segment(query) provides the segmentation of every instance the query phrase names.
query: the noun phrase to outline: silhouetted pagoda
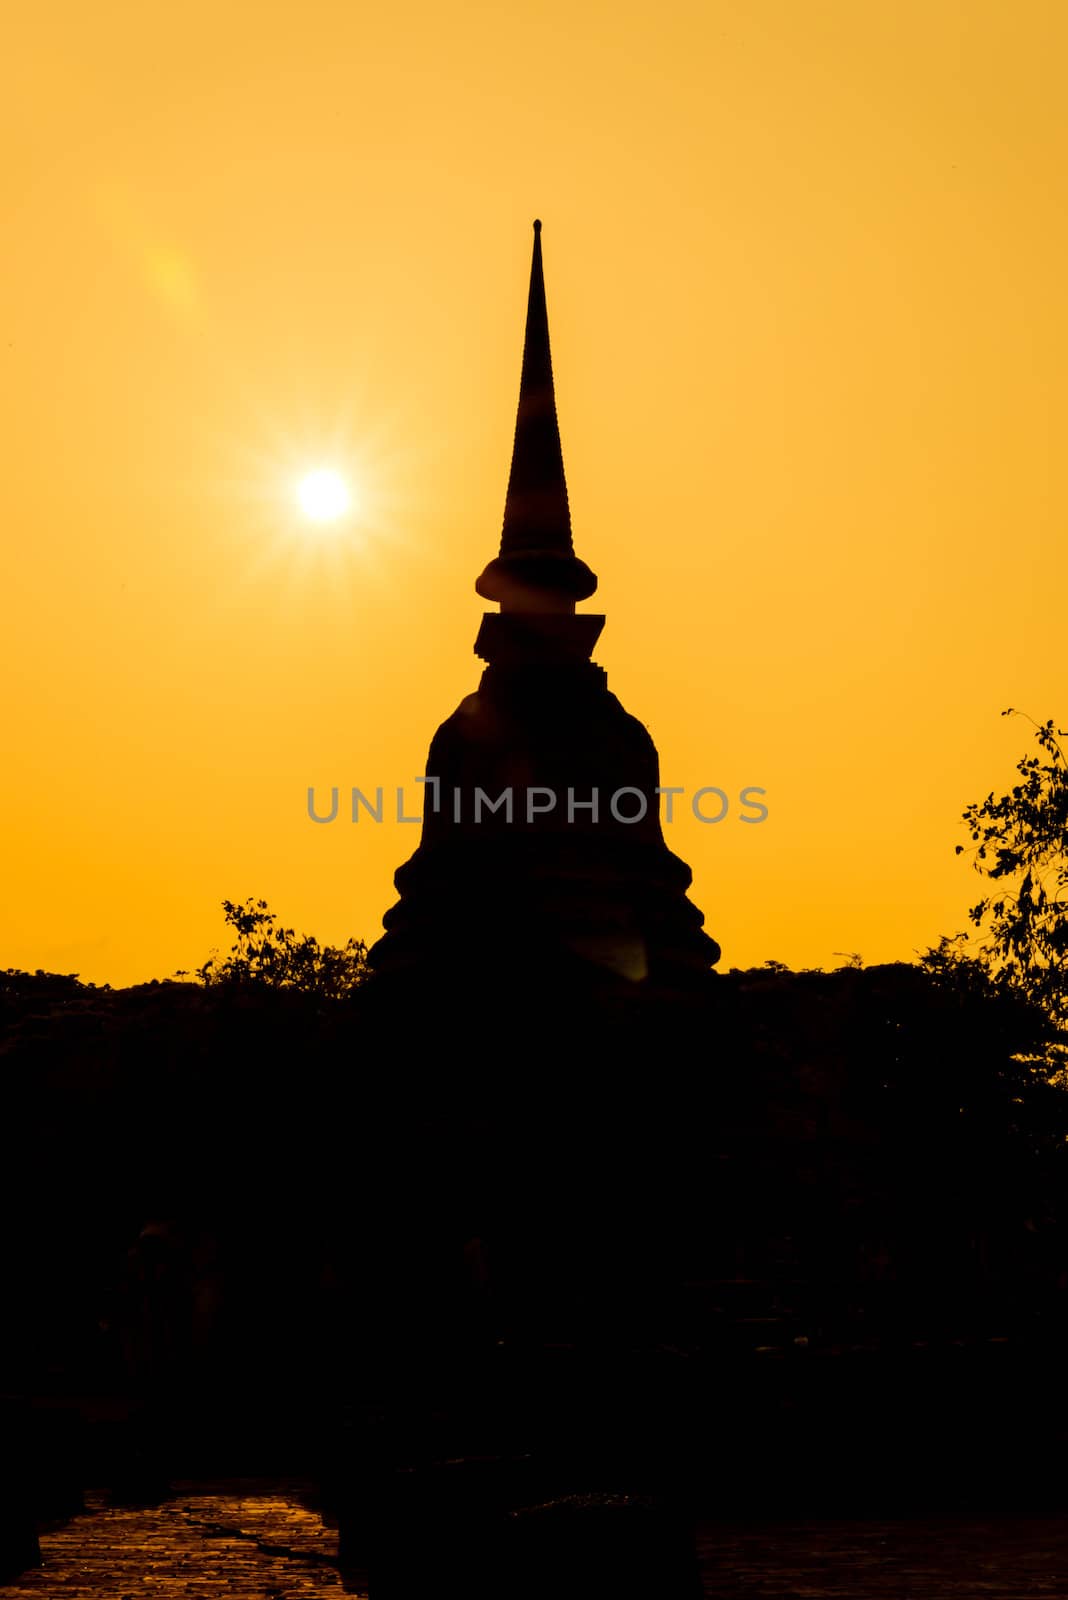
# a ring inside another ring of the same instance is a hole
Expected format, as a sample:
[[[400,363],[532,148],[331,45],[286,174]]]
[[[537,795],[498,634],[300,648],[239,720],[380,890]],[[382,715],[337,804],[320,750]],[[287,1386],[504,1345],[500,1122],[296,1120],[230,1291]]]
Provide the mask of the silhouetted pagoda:
[[[598,578],[574,550],[554,392],[541,248],[541,223],[536,220],[517,422],[499,553],[477,579],[476,592],[501,608],[484,616],[474,649],[486,665],[479,686],[439,728],[431,744],[421,844],[394,879],[401,899],[384,917],[385,933],[370,954],[378,978],[461,975],[485,983],[493,973],[510,980],[562,981],[566,986],[671,989],[704,985],[720,952],[686,893],[692,873],[664,842],[659,818],[658,753],[646,728],[624,710],[590,656],[605,623],[604,615],[576,614],[576,603],[593,595]]]

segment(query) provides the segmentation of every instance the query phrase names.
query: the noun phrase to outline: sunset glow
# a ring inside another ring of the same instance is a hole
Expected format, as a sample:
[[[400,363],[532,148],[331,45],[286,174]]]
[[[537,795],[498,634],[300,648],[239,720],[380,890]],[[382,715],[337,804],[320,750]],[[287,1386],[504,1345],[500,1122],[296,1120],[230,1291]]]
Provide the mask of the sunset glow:
[[[576,549],[602,580],[592,605],[608,619],[595,655],[615,695],[651,730],[667,785],[723,790],[732,807],[717,825],[680,803],[664,835],[694,873],[693,894],[730,965],[902,960],[966,923],[977,882],[955,850],[966,803],[1010,784],[1026,739],[1003,707],[1065,719],[1068,679],[1054,598],[1067,592],[1068,211],[1056,204],[1068,158],[1063,78],[1068,12],[1061,0],[669,1],[665,4],[358,7],[316,0],[311,15],[245,3],[172,8],[61,4],[12,9],[0,125],[10,168],[0,425],[5,441],[3,647],[10,762],[0,810],[6,852],[0,963],[125,983],[194,967],[220,938],[221,899],[263,894],[287,921],[332,941],[376,935],[418,831],[404,824],[315,826],[306,816],[306,789],[411,787],[435,729],[479,683],[477,575],[497,552],[516,414],[533,217],[541,217],[556,393]],[[737,795],[762,788],[767,822],[743,826]]]

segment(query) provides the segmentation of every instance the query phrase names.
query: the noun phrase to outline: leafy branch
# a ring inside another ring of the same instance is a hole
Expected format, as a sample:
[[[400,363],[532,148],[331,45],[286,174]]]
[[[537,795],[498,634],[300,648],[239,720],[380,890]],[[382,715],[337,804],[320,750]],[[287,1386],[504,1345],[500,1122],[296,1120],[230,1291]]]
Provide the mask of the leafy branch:
[[[971,834],[974,869],[1000,886],[969,908],[969,921],[986,936],[979,948],[980,957],[1003,982],[1042,1005],[1058,1024],[1068,1024],[1068,763],[1053,719],[1038,725],[1031,719],[1041,754],[1023,757],[1017,765],[1020,781],[1006,794],[996,799],[992,791],[983,802],[969,805],[962,816]],[[1010,707],[1002,715],[1020,715]],[[957,855],[967,848],[958,844]]]
[[[366,943],[351,937],[343,947],[321,946],[313,936],[299,935],[291,928],[282,927],[263,899],[250,898],[242,904],[223,900],[224,917],[236,935],[230,952],[221,960],[215,953],[191,975],[207,986],[240,985],[296,990],[329,999],[343,999],[352,993],[368,978]]]

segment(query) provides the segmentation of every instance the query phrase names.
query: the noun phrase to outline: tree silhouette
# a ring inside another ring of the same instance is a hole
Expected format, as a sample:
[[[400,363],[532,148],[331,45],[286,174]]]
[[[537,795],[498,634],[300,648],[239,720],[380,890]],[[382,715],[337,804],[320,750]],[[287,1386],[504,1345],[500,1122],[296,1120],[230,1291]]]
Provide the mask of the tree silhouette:
[[[344,999],[364,982],[368,974],[366,962],[367,947],[364,942],[351,937],[343,947],[321,946],[313,936],[297,935],[293,929],[279,926],[276,914],[270,911],[265,900],[250,898],[242,904],[224,900],[222,904],[226,921],[237,935],[229,953],[223,960],[214,955],[192,974],[205,985],[238,985],[292,989],[330,999]]]
[[[974,869],[998,885],[969,909],[969,919],[984,937],[978,948],[979,958],[1001,982],[1042,1006],[1060,1026],[1068,1025],[1068,764],[1052,719],[1041,724],[1033,723],[1041,755],[1024,756],[1016,766],[1021,779],[1008,794],[969,805],[962,816],[972,835]],[[1020,715],[1010,707],[1001,715]],[[957,855],[967,848],[958,844]]]

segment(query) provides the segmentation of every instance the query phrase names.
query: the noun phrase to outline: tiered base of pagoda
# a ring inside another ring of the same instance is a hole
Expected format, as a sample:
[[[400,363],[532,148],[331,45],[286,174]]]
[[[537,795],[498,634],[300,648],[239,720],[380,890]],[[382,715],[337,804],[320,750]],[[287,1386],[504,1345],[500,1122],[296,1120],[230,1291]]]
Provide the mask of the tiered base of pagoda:
[[[490,665],[477,691],[442,725],[431,746],[426,772],[438,782],[428,786],[422,843],[394,879],[401,899],[384,917],[385,934],[371,950],[371,966],[380,978],[507,973],[593,985],[704,984],[721,952],[704,930],[702,913],[687,899],[691,869],[667,848],[659,822],[658,755],[647,731],[609,692],[603,671],[588,662],[549,664]]]

